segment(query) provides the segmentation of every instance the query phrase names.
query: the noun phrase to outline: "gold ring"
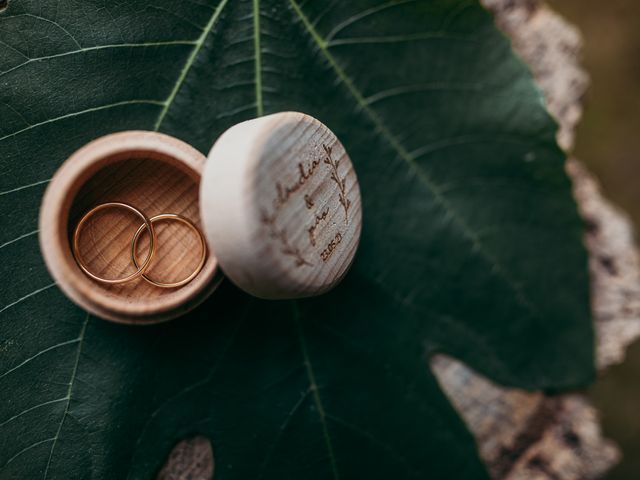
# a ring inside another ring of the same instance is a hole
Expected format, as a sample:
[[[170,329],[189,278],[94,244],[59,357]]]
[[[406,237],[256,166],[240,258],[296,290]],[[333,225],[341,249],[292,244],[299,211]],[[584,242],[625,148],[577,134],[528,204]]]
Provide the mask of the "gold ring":
[[[143,272],[142,278],[153,285],[163,288],[172,288],[181,286],[186,284],[195,278],[204,266],[206,259],[207,251],[205,239],[200,231],[189,219],[177,214],[166,213],[151,217],[150,221],[151,225],[155,222],[165,220],[172,220],[180,222],[186,225],[197,234],[200,241],[202,255],[198,265],[194,271],[187,277],[177,282],[169,283],[158,282],[150,278]],[[131,257],[134,263],[138,268],[138,262],[136,256],[137,243],[142,232],[145,228],[147,224],[143,224],[137,230],[132,240],[131,247]]]
[[[97,206],[85,213],[78,223],[74,231],[73,242],[73,254],[76,261],[79,266],[88,276],[97,281],[108,284],[119,284],[128,282],[137,278],[144,274],[152,259],[155,253],[156,245],[155,234],[151,220],[142,212],[129,204],[117,202],[108,202]],[[135,264],[137,271],[125,277],[116,279],[109,279],[100,277],[91,272],[85,264],[80,253],[79,246],[80,231],[89,218],[99,211],[108,208],[122,208],[132,212],[143,219],[144,223],[141,228],[146,228],[150,233],[151,240],[148,254],[141,266]]]

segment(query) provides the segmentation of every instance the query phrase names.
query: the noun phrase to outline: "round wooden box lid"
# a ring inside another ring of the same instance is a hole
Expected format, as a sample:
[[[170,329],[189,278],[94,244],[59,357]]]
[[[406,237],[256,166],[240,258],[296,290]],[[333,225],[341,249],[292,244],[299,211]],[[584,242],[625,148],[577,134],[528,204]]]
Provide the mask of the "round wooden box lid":
[[[359,243],[362,221],[361,198],[357,177],[350,159],[341,143],[329,128],[314,118],[298,112],[282,112],[237,124],[225,132],[214,145],[205,166],[201,183],[200,201],[201,217],[209,245],[227,277],[240,288],[258,297],[273,299],[308,297],[326,292],[342,279],[351,265]]]

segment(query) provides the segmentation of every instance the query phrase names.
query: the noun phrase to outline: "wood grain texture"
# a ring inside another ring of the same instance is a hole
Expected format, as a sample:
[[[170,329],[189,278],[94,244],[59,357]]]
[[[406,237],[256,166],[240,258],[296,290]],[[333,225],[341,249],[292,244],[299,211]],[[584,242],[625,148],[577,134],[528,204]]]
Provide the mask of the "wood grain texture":
[[[308,115],[294,112],[284,112],[237,124],[223,134],[211,149],[201,185],[201,211],[208,239],[226,275],[243,290],[262,298],[297,298],[317,295],[328,291],[342,279],[352,262],[359,243],[362,221],[361,200],[357,178],[350,159],[341,143],[325,125]]]
[[[174,138],[153,132],[123,132],[104,137],[87,145],[70,157],[56,173],[45,194],[40,213],[40,244],[49,271],[63,291],[80,306],[103,318],[126,323],[152,323],[176,317],[203,301],[219,284],[217,261],[213,255],[209,255],[202,271],[192,282],[180,288],[170,289],[159,288],[139,279],[123,284],[109,285],[93,281],[80,270],[72,255],[70,246],[71,236],[80,217],[92,207],[105,202],[123,202],[135,206],[149,217],[162,213],[178,213],[190,219],[200,228],[199,205],[199,181],[205,158],[193,148]],[[100,212],[88,221],[80,236],[80,251],[89,269],[97,275],[108,278],[122,277],[135,271],[130,255],[131,238],[141,223],[139,218],[121,209],[108,209]],[[185,277],[195,268],[202,253],[198,238],[187,228],[178,223],[161,222],[155,225],[158,243],[156,255],[147,272],[155,278],[173,282]],[[148,248],[149,235],[143,234],[139,243],[139,256],[144,257]]]

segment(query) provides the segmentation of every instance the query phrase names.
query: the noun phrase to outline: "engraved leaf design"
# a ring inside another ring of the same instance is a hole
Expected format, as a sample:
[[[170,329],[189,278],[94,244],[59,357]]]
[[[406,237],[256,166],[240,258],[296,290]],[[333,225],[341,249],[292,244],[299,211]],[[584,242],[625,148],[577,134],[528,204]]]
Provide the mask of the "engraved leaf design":
[[[124,2],[57,0],[12,0],[0,16],[0,204],[3,226],[0,235],[0,262],[4,279],[0,296],[0,478],[151,478],[177,441],[199,432],[212,440],[217,479],[274,478],[485,478],[471,435],[444,396],[428,367],[428,357],[438,351],[457,357],[500,383],[522,387],[552,389],[582,385],[592,379],[592,337],[585,252],[581,244],[582,229],[554,137],[556,129],[528,72],[477,2],[460,0],[131,0]],[[97,136],[124,129],[157,129],[184,139],[205,152],[227,127],[256,115],[295,109],[318,117],[338,134],[354,161],[361,184],[365,216],[361,248],[353,268],[339,289],[321,298],[297,302],[261,302],[225,284],[210,301],[182,320],[149,328],[128,328],[92,318],[70,303],[52,283],[40,256],[36,232],[39,203],[49,178],[71,152]]]

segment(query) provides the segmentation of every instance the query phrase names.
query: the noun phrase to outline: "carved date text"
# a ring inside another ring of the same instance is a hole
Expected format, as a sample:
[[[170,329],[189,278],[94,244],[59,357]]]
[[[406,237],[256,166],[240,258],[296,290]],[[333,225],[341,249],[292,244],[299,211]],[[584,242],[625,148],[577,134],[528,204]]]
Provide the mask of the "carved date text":
[[[341,242],[343,237],[339,231],[335,236],[333,240],[331,240],[327,246],[320,254],[321,259],[325,262],[328,260]]]

